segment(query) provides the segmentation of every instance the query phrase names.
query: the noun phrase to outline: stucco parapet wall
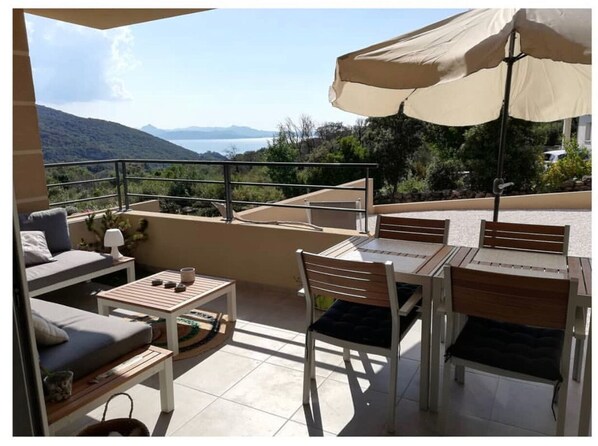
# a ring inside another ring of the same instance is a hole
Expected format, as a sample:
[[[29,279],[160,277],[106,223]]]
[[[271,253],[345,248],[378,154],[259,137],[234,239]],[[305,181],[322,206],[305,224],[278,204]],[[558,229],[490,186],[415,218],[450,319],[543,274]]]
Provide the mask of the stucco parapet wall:
[[[133,228],[142,217],[148,220],[147,234],[148,239],[138,245],[134,255],[138,264],[146,266],[152,270],[171,269],[176,270],[183,267],[192,266],[201,274],[222,277],[285,288],[300,288],[299,275],[295,253],[297,249],[318,253],[356,234],[357,231],[329,228],[319,231],[306,228],[286,226],[249,224],[240,222],[230,223],[215,218],[136,211],[128,211],[124,213],[129,219]],[[70,225],[71,239],[74,243],[82,238],[90,238],[90,233],[86,230],[83,218],[74,219]]]
[[[500,204],[500,209],[520,210],[531,209],[591,209],[592,201],[592,196],[591,191],[582,191],[578,192],[571,192],[509,196],[501,197]],[[392,213],[426,211],[443,210],[491,210],[494,206],[494,197],[487,198],[432,201],[407,203],[399,203],[379,205],[374,205],[373,214],[388,214]]]

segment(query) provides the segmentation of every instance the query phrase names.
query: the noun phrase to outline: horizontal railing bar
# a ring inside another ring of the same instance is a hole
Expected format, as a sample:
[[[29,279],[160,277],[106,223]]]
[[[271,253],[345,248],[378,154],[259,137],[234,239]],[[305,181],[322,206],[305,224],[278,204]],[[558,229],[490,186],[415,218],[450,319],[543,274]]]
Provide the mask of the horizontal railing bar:
[[[57,206],[69,204],[74,203],[89,201],[93,201],[111,198],[113,198],[117,196],[116,194],[110,194],[112,195],[107,195],[95,197],[85,198],[81,199],[71,200],[60,202],[51,203],[48,205],[53,206]]]
[[[301,205],[281,204],[277,203],[269,203],[249,201],[231,200],[231,204],[243,204],[263,206],[282,207],[304,209],[311,209],[326,210],[346,212],[352,212],[365,214],[367,210],[363,209],[342,208],[334,207],[315,206]]]
[[[330,189],[343,190],[347,190],[364,191],[367,189],[364,187],[353,187],[341,186],[323,185],[301,184],[293,183],[295,184],[275,183],[249,182],[239,182],[231,181],[232,186],[233,185],[258,186],[277,187],[287,187],[310,188]]]
[[[194,201],[212,202],[225,203],[225,200],[221,199],[209,199],[205,198],[187,197],[160,195],[132,193],[127,194],[132,197],[147,197],[161,199],[185,200]]]
[[[89,180],[73,181],[72,182],[56,183],[48,184],[47,186],[48,188],[55,187],[72,185],[87,184],[103,182],[112,181],[116,180],[116,177],[110,177],[106,178]]]
[[[82,165],[99,164],[114,163],[120,161],[117,159],[112,159],[110,160],[106,160],[84,161],[77,161],[69,162],[53,163],[45,164],[44,167],[60,167],[73,166]]]
[[[170,160],[148,159],[123,159],[117,161],[129,163],[163,164],[187,164],[210,165],[237,165],[260,166],[268,166],[281,167],[285,166],[290,167],[319,167],[342,168],[350,167],[361,168],[378,168],[378,163],[340,163],[292,162],[276,162],[254,161],[228,161],[206,160]]]
[[[177,178],[175,179],[167,178],[151,177],[147,177],[127,176],[128,181],[129,180],[155,181],[170,182],[185,182],[192,183],[215,184],[224,184],[224,181],[220,180],[207,180],[185,179],[181,179]]]

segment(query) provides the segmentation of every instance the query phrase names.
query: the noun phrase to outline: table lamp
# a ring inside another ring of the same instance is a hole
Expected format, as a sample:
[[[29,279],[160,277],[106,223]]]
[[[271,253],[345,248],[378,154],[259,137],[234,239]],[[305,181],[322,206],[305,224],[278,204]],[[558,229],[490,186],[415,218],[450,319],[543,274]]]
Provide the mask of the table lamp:
[[[124,245],[124,239],[122,233],[119,229],[109,229],[105,231],[104,242],[104,247],[111,247],[111,254],[114,260],[118,260],[124,256],[119,252],[118,247]]]

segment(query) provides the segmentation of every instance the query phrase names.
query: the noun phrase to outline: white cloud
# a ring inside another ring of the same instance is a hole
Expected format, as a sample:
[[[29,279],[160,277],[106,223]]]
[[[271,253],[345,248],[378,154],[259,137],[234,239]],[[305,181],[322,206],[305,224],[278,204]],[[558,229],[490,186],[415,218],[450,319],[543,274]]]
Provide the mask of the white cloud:
[[[139,65],[134,52],[134,36],[132,30],[126,27],[115,30],[101,31],[51,20],[31,17],[28,21],[28,32],[31,58],[37,99],[43,103],[65,104],[70,102],[111,101],[131,100],[131,93],[126,89],[125,75]]]

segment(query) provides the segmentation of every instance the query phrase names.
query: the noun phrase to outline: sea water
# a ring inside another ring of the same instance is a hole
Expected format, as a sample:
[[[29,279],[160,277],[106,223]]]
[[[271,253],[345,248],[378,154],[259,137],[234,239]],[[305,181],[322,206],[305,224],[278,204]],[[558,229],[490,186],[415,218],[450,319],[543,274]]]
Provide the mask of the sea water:
[[[249,151],[255,151],[268,146],[268,142],[272,142],[272,138],[251,138],[229,139],[198,139],[176,140],[168,140],[171,142],[187,149],[192,150],[198,153],[202,153],[210,151],[220,153],[224,155],[228,154],[233,150],[237,153],[243,153]]]

